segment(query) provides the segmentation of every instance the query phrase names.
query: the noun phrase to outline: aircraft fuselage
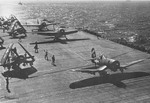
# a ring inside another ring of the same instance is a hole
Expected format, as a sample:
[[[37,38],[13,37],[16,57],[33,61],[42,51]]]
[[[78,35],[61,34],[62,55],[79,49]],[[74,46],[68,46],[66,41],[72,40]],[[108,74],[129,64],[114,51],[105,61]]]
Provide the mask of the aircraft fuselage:
[[[103,57],[104,58],[99,59],[101,58],[97,59],[94,60],[94,61],[97,65],[101,66],[106,65],[111,71],[116,72],[118,68],[119,70],[120,66],[120,62],[117,60],[112,59]]]

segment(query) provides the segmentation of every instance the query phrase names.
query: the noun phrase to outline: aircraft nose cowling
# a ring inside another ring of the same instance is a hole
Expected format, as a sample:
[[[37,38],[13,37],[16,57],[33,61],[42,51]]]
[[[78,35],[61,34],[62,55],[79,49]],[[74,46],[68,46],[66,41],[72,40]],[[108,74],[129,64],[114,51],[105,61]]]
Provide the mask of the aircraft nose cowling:
[[[58,32],[63,33],[66,31],[64,29],[59,29],[61,30]]]
[[[120,66],[120,62],[119,61],[115,61],[111,63],[110,68],[112,71],[116,72],[117,70]]]

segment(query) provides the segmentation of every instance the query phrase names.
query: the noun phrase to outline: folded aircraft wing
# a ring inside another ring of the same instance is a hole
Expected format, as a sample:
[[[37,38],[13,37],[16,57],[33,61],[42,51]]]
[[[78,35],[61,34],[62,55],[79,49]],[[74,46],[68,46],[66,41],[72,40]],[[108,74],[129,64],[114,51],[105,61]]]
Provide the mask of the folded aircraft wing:
[[[93,72],[91,73],[96,72],[100,72],[106,70],[107,66],[105,65],[98,68],[94,69],[84,69],[86,68],[82,69],[84,68],[78,69],[72,69],[72,71],[77,72],[87,72],[88,73]]]
[[[35,61],[34,56],[33,56],[25,49],[23,45],[18,42],[18,43],[24,50],[33,60],[34,61]]]
[[[4,54],[0,62],[1,62],[1,66],[5,65],[7,59],[12,48],[14,44],[15,43],[13,43],[9,45],[4,53]]]

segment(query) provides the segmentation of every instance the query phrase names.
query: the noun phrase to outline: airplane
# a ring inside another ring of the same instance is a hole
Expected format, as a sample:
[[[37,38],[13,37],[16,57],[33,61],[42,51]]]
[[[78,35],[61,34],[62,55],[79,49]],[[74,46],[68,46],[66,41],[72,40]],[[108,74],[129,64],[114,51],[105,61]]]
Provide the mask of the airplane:
[[[38,20],[37,19],[37,24],[26,24],[28,23],[24,24],[23,25],[23,26],[32,27],[37,27],[37,29],[32,29],[32,32],[37,31],[49,31],[48,26],[51,25],[53,26],[53,30],[54,30],[54,26],[60,23],[54,23],[54,21],[49,21],[45,19],[41,21],[41,22],[40,24]]]
[[[11,38],[15,38],[17,35],[24,34],[25,38],[27,35],[26,34],[26,30],[25,29],[19,21],[14,15],[10,15],[10,17],[5,19],[2,17],[1,16],[0,23],[1,28],[2,27],[4,33],[6,29],[7,31],[7,33],[11,36],[13,37]]]
[[[13,48],[14,43],[13,43],[9,45],[3,55],[0,62],[0,66],[3,66],[4,67],[4,71],[7,71],[5,72],[13,70],[17,71],[21,70],[21,67],[24,66],[28,65],[28,63],[31,67],[32,66],[34,61],[35,61],[34,56],[33,56],[24,48],[22,44],[19,43],[19,44],[23,49],[25,52],[25,54],[23,55],[19,55],[17,52],[17,51],[16,47]]]
[[[39,25],[39,20],[38,22],[37,20],[38,23],[36,24],[25,24],[22,26],[33,27],[38,27],[38,29],[32,29],[32,33],[35,33],[39,35],[48,36],[54,37],[53,41],[54,40],[55,41],[60,39],[58,38],[65,37],[66,39],[67,41],[67,39],[66,35],[67,35],[77,32],[77,30],[67,31],[66,32],[66,27],[64,26],[58,26],[58,24],[61,24],[59,23],[54,23],[54,21],[50,21],[46,19],[44,19],[44,21],[43,19]],[[51,30],[48,29],[48,26],[51,25],[53,26],[53,29]],[[37,32],[34,32],[34,30],[37,30]],[[56,26],[57,24],[57,27],[54,26]]]
[[[59,40],[60,40],[61,37],[65,37],[66,40],[68,40],[67,36],[66,35],[72,34],[78,32],[77,30],[66,30],[66,28],[60,28],[62,27],[58,28],[56,28],[58,29],[54,31],[40,32],[36,33],[39,35],[46,36],[54,37],[53,41],[54,39],[54,41]]]
[[[136,60],[126,64],[127,65],[120,65],[120,62],[117,60],[112,59],[108,58],[103,55],[101,55],[98,57],[97,58],[95,54],[94,53],[96,52],[92,52],[92,56],[91,60],[90,58],[91,62],[95,64],[95,67],[85,68],[76,69],[72,69],[73,72],[80,72],[87,73],[95,75],[97,73],[99,73],[100,78],[101,77],[109,75],[106,70],[108,70],[108,69],[112,71],[113,72],[117,72],[119,69],[121,73],[123,73],[125,69],[126,71],[127,67],[131,66],[144,61],[150,59],[150,56],[149,58]]]
[[[4,30],[9,30],[10,27],[14,21],[14,20],[18,20],[17,19],[14,15],[10,15],[10,17],[8,18],[4,17],[6,18],[2,17],[0,19],[1,24],[0,22],[1,25],[0,25],[2,28],[4,33],[6,31]]]
[[[10,28],[7,32],[12,38],[15,38],[17,35],[24,34],[25,38],[27,35],[26,34],[26,30],[25,29],[19,21],[19,19],[18,21],[17,19],[13,21]]]

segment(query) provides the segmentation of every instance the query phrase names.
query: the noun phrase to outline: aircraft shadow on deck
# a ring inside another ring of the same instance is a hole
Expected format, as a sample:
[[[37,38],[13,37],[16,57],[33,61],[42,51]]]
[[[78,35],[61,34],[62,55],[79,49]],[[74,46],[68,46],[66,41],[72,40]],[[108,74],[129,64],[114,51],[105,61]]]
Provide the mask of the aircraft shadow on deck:
[[[97,85],[101,84],[110,83],[120,88],[126,88],[126,84],[125,84],[121,81],[124,80],[135,78],[146,76],[149,76],[150,75],[149,73],[141,72],[133,72],[129,73],[125,73],[121,74],[123,73],[112,74],[107,76],[101,77],[96,77],[90,78],[75,82],[71,83],[69,87],[72,89],[81,88],[90,86]]]
[[[23,79],[27,79],[29,75],[33,74],[33,73],[37,72],[37,69],[33,67],[27,67],[29,68],[25,68],[18,71],[14,70],[10,71],[7,71],[1,74],[5,77],[8,77],[6,76],[13,78]]]
[[[64,39],[54,40],[56,41],[53,40],[49,41],[37,42],[37,44],[41,44],[52,43],[57,43],[58,42],[63,44],[67,44],[67,42],[78,41],[87,40],[91,40],[88,38],[84,38],[82,39],[67,39],[69,40]],[[31,45],[36,43],[30,43]]]

